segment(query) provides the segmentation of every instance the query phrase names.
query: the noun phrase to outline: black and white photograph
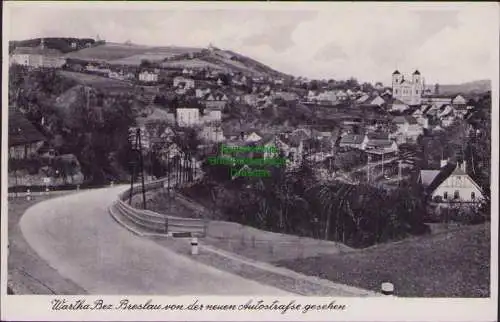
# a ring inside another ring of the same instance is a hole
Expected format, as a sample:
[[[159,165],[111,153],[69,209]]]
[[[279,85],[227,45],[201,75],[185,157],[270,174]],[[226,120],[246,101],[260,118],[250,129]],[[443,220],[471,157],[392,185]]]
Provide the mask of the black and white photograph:
[[[2,320],[43,319],[46,313],[53,321],[78,319],[121,311],[119,319],[134,310],[140,320],[156,309],[164,312],[153,319],[188,311],[199,320],[217,320],[217,314],[239,314],[238,321],[264,309],[273,319],[360,320],[364,313],[384,317],[371,298],[394,308],[417,299],[456,305],[443,311],[455,322],[461,318],[495,320],[498,291],[498,96],[499,8],[497,3],[246,2],[192,2],[92,1],[22,2],[6,1],[3,16],[2,190],[2,303]],[[439,314],[412,306],[424,321]],[[409,315],[403,311],[386,321]]]

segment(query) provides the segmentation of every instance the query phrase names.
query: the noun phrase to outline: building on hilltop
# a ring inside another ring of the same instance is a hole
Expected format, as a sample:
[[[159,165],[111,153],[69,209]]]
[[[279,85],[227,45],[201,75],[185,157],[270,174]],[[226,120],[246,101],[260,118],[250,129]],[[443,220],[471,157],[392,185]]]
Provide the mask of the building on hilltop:
[[[66,59],[62,56],[61,52],[55,49],[47,48],[46,49],[44,39],[41,39],[40,46],[38,47],[17,47],[12,53],[10,59],[10,64],[14,64],[32,67],[33,68],[38,68],[42,67],[51,68],[60,68],[66,63]]]
[[[393,97],[400,100],[405,103],[409,105],[417,105],[421,104],[422,97],[424,89],[425,88],[423,79],[419,71],[417,69],[412,75],[411,80],[406,79],[397,69],[392,75],[392,87]]]

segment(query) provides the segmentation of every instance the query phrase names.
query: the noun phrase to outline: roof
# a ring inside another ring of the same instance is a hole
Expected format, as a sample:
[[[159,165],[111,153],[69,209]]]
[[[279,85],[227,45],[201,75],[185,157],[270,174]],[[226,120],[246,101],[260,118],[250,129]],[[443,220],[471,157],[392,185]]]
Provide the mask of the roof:
[[[19,55],[26,54],[37,55],[56,56],[60,56],[61,52],[55,49],[48,48],[34,47],[16,47],[12,53],[13,54],[21,54]]]
[[[350,134],[343,136],[340,141],[340,144],[360,144],[363,142],[364,138],[364,136],[362,135],[355,135]]]
[[[418,124],[418,122],[415,117],[414,117],[410,115],[406,115],[402,116],[398,116],[394,117],[393,122],[397,124],[402,124],[406,123],[414,125],[414,124]]]
[[[389,135],[386,133],[377,133],[371,132],[373,133],[368,133],[367,136],[369,140],[389,140]]]
[[[388,139],[376,138],[370,138],[367,143],[367,147],[389,147],[393,145],[394,143],[394,141]]]
[[[397,70],[396,70],[391,74],[394,75],[400,75],[401,73]]]
[[[454,163],[449,163],[439,170],[421,170],[420,174],[422,183],[426,188],[427,193],[431,193],[441,185],[446,179],[452,175],[467,175],[467,173],[460,167],[458,163],[452,164]],[[474,184],[480,190],[482,189],[471,179]]]
[[[9,107],[9,125],[8,123],[9,130],[8,134],[9,146],[23,145],[40,141],[44,141],[45,139],[44,135],[38,131],[35,127],[17,108],[13,107]]]
[[[413,74],[414,75],[420,75],[420,72],[417,70],[415,70]]]
[[[424,187],[428,187],[433,182],[436,177],[440,172],[440,170],[421,170],[420,173],[420,179],[421,183]]]

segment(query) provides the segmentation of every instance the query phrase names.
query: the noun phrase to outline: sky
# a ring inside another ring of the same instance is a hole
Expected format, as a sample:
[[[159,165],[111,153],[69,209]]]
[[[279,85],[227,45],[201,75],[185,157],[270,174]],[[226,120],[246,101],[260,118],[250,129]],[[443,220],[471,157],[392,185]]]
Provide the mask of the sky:
[[[167,45],[208,47],[209,42],[219,48],[232,50],[255,59],[285,73],[316,79],[345,79],[354,77],[361,81],[390,83],[392,72],[396,69],[409,76],[416,68],[421,72],[427,84],[452,84],[491,78],[493,64],[498,58],[499,36],[499,7],[494,3],[422,3],[418,4],[362,3],[303,3],[289,2],[285,3],[221,4],[199,3],[194,6],[188,3],[153,3],[104,5],[94,2],[82,4],[25,3],[9,6],[9,39],[18,40],[39,37],[93,37],[97,35],[110,42],[124,42],[128,40],[138,44],[158,46]]]

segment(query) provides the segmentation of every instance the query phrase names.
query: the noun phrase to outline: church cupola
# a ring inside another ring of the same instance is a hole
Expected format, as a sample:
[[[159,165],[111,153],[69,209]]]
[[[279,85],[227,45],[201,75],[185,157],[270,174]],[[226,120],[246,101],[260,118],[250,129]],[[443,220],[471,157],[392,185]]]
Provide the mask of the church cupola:
[[[414,84],[419,84],[421,81],[421,75],[419,71],[417,70],[415,70],[412,75],[412,80]]]

